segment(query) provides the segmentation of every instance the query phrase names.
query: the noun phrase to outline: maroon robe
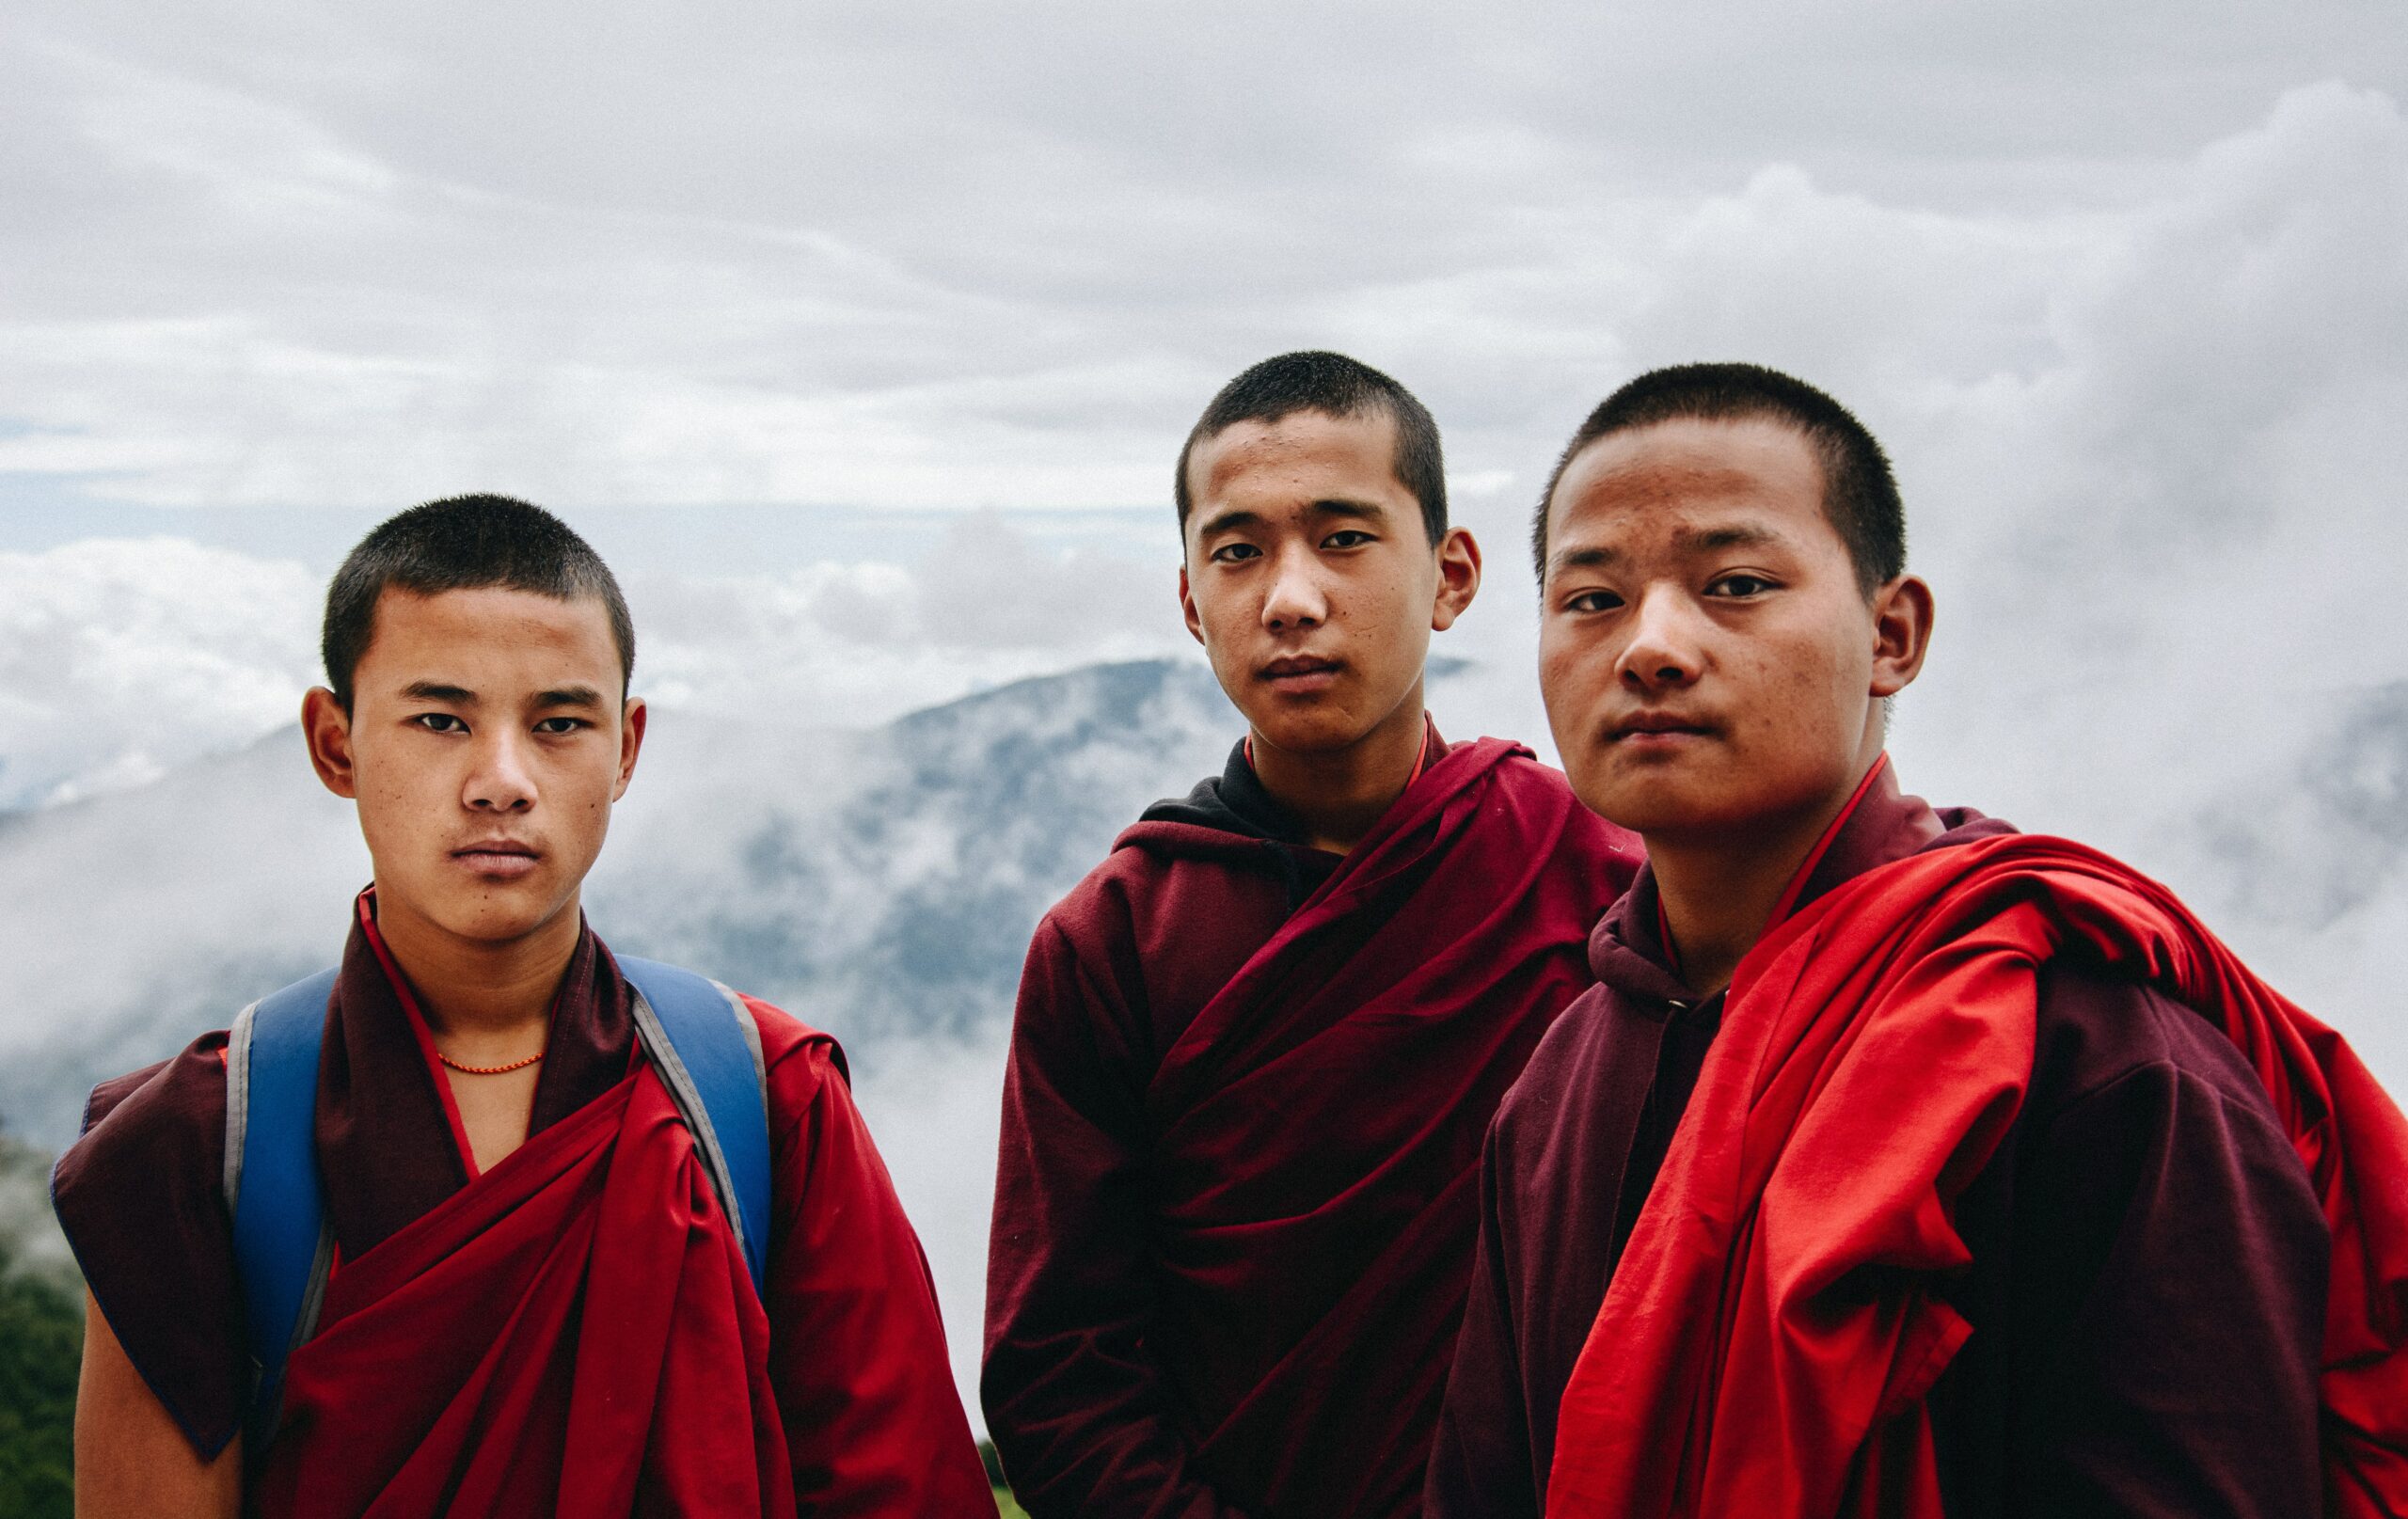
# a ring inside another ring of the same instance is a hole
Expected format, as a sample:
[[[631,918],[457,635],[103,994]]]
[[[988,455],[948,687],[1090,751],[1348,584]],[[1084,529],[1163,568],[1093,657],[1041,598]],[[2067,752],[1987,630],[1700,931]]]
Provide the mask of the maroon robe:
[[[2051,1519],[2069,1515],[2313,1516],[2322,1486],[2318,1422],[2328,1242],[2319,1200],[2259,1079],[2210,1021],[2157,992],[2079,967],[2052,965],[2041,976],[2035,1064],[2026,1100],[2005,1139],[1960,1196],[1954,1221],[1973,1262],[1945,1291],[1973,1331],[1929,1397],[1941,1496],[1952,1519]],[[1482,1239],[1431,1466],[1427,1511],[1433,1519],[1537,1519],[1545,1511],[1560,1402],[1717,1035],[1721,997],[1698,998],[1671,967],[1648,873],[1598,926],[1590,952],[1600,984],[1559,1021],[1499,1110],[1482,1162]],[[1805,880],[1798,906],[1879,864],[2013,831],[1972,813],[1939,814],[1899,789],[1886,764]]]
[[[1412,1514],[1470,1261],[1480,1136],[1497,1102],[1552,1019],[1586,985],[1585,929],[1636,869],[1630,838],[1580,808],[1561,778],[1514,745],[1483,739],[1443,751],[1344,860],[1304,847],[1238,752],[1223,778],[1151,811],[1038,926],[1022,982],[1006,1087],[981,1396],[1013,1487],[1037,1515],[1386,1517]]]
[[[477,1177],[406,983],[386,966],[364,896],[330,1004],[314,1123],[339,1260],[318,1335],[291,1362],[285,1426],[253,1494],[270,1511],[356,1512],[379,1490],[392,1512],[548,1511],[537,1490],[577,1513],[675,1511],[676,1507],[951,1518],[990,1501],[946,1363],[933,1291],[919,1247],[850,1096],[835,1042],[749,997],[762,1037],[772,1139],[772,1245],[765,1301],[753,1296],[737,1243],[635,1043],[628,987],[593,933],[582,934],[556,1001],[525,1147]],[[54,1184],[58,1213],[98,1303],[133,1364],[205,1459],[237,1432],[249,1390],[223,1191],[224,1034],[215,1033],[167,1063],[103,1085]]]

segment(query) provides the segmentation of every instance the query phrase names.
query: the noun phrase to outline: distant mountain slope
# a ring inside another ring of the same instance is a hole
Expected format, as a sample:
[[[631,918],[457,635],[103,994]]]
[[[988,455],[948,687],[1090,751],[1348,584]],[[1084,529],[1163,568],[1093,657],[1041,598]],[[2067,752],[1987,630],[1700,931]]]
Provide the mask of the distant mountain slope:
[[[869,1062],[887,1037],[965,1034],[1006,1014],[1035,920],[1093,864],[1146,803],[1220,766],[1239,722],[1201,667],[1149,662],[1097,667],[1013,686],[911,716],[875,733],[799,756],[789,773],[720,767],[702,792],[639,814],[594,888],[594,921],[631,949],[693,964],[772,997],[848,1038]]]
[[[859,1066],[875,1068],[889,1042],[995,1036],[1036,918],[1095,861],[1145,803],[1218,767],[1238,720],[1200,665],[1156,661],[1090,668],[995,689],[861,734],[705,724],[664,711],[588,891],[591,920],[615,947],[689,963],[775,1001],[845,1038]],[[0,830],[0,960],[10,994],[0,1005],[0,1122],[53,1149],[71,1139],[91,1082],[168,1054],[258,994],[333,959],[341,946],[346,901],[369,869],[347,806],[322,791],[287,729],[241,752],[188,767],[150,787],[9,819]]]

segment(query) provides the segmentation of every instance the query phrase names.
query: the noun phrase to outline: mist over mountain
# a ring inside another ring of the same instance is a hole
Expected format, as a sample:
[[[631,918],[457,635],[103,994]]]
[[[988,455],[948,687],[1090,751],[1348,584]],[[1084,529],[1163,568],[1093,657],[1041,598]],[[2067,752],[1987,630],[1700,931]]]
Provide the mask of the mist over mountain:
[[[1200,664],[1151,661],[1089,668],[982,693],[867,732],[751,729],[661,713],[586,895],[590,920],[614,948],[700,967],[840,1036],[866,1082],[920,1044],[987,1045],[997,1037],[1035,919],[1100,857],[1144,803],[1219,767],[1237,720]],[[150,786],[13,817],[0,831],[0,956],[20,990],[0,1016],[0,1122],[54,1149],[71,1138],[92,1081],[168,1054],[261,993],[335,959],[347,926],[345,904],[369,873],[349,806],[321,790],[289,727],[237,753],[195,764]]]

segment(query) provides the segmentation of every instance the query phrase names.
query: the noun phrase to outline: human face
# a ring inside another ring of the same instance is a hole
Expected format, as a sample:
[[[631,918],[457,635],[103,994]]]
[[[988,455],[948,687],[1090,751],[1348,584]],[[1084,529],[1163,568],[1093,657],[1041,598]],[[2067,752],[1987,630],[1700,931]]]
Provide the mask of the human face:
[[[1431,633],[1450,627],[1478,590],[1479,552],[1468,534],[1454,529],[1434,551],[1418,502],[1395,475],[1396,425],[1386,413],[1342,418],[1309,409],[1271,422],[1243,421],[1196,443],[1188,463],[1192,502],[1179,587],[1187,626],[1204,646],[1220,683],[1260,740],[1294,753],[1326,753],[1350,749],[1390,723],[1419,720],[1418,692]]]
[[[1737,844],[1775,837],[1787,822],[1818,826],[1840,807],[1881,749],[1879,699],[1903,688],[1920,668],[1931,620],[1928,590],[1908,576],[1866,597],[1844,543],[1823,510],[1821,465],[1802,434],[1774,419],[1680,420],[1608,435],[1580,452],[1564,472],[1551,501],[1542,596],[1541,680],[1554,737],[1576,794],[1594,811],[1657,842]]]
[[[355,799],[373,864],[380,922],[459,941],[500,944],[575,922],[580,883],[603,845],[610,810],[631,777],[644,725],[643,704],[622,699],[623,673],[606,611],[598,598],[563,599],[495,587],[420,595],[388,588],[376,605],[372,637],[354,673],[353,710],[344,715],[328,691],[314,691],[304,712],[314,761],[328,788]]]

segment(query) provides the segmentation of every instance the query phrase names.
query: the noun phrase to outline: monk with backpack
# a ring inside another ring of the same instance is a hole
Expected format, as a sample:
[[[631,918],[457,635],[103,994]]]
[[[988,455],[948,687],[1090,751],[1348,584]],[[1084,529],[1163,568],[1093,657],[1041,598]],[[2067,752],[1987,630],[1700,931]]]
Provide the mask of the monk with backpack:
[[[330,589],[324,639],[328,686],[309,693],[302,726],[320,780],[356,803],[374,868],[337,968],[262,999],[170,1061],[101,1085],[54,1179],[55,1205],[91,1289],[76,1434],[77,1511],[84,1515],[968,1515],[992,1504],[949,1372],[927,1267],[850,1095],[838,1046],[779,1010],[685,970],[613,957],[583,921],[578,892],[637,761],[647,712],[627,691],[635,642],[624,599],[602,560],[558,519],[520,500],[472,496],[415,507],[377,528],[350,554]]]

